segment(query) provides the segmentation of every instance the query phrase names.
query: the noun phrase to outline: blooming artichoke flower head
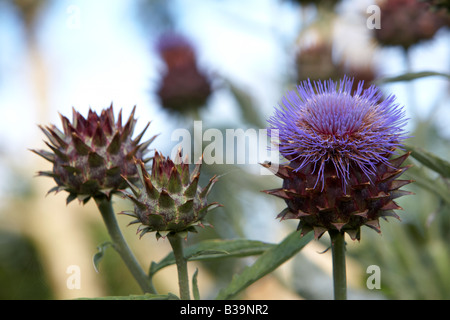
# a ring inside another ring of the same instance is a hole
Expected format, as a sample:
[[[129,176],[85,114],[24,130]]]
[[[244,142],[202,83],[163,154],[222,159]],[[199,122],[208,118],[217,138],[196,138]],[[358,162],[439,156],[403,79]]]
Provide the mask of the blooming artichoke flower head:
[[[300,219],[300,226],[304,233],[312,229],[319,238],[327,230],[337,230],[348,233],[354,239],[360,239],[360,226],[367,225],[379,231],[378,217],[397,216],[392,210],[401,208],[392,200],[410,192],[397,190],[411,181],[405,180],[395,180],[407,167],[399,168],[409,154],[393,159],[391,158],[405,137],[404,127],[406,123],[403,109],[396,103],[394,95],[383,99],[382,94],[374,85],[363,90],[363,82],[359,83],[357,89],[352,93],[353,80],[345,77],[339,82],[328,81],[318,82],[305,81],[294,91],[290,92],[284,97],[280,106],[268,121],[270,125],[269,131],[271,135],[277,134],[279,138],[279,152],[290,162],[280,166],[275,174],[283,179],[283,188],[265,191],[285,199],[288,207],[278,216],[283,219]]]

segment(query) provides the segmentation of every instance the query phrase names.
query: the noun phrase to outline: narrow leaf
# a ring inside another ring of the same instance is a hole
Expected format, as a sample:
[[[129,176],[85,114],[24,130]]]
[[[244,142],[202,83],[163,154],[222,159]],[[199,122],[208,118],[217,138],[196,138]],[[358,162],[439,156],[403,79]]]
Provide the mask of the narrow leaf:
[[[427,167],[438,173],[446,178],[450,178],[450,162],[447,161],[439,157],[428,151],[424,150],[420,148],[409,145],[404,145],[405,149],[411,151],[411,156],[418,161]]]
[[[206,240],[185,248],[185,256],[188,261],[201,260],[209,260],[234,257],[243,257],[261,254],[275,245],[259,241],[243,239],[224,240],[218,239],[213,240]],[[175,259],[173,253],[171,252],[158,263],[154,262],[151,264],[150,271],[150,278],[158,271],[168,266],[175,264]]]
[[[197,267],[193,275],[192,282],[193,294],[194,300],[200,300],[200,296],[197,279],[198,273],[198,269]]]
[[[406,171],[405,176],[409,177],[415,181],[414,184],[419,186],[424,189],[439,197],[448,204],[450,204],[450,193],[447,186],[444,185],[441,181],[428,177],[423,170],[419,170],[416,166],[409,169],[411,170]]]
[[[143,295],[116,296],[107,296],[103,297],[87,298],[80,298],[77,300],[179,300],[179,297],[171,293],[165,294],[166,295],[160,294],[153,294],[147,293]]]
[[[289,235],[279,244],[271,248],[259,257],[252,266],[245,268],[241,274],[234,276],[229,286],[221,290],[216,298],[219,300],[233,299],[238,294],[255,282],[264,276],[272,272],[282,264],[291,258],[297,253],[313,239],[314,235],[311,231],[302,237],[300,235],[300,231],[295,231]]]
[[[380,79],[374,82],[377,84],[389,83],[393,82],[408,81],[419,79],[424,77],[437,76],[444,77],[448,79],[450,79],[450,75],[448,74],[437,72],[423,71],[425,72],[418,72],[406,73],[402,75]]]
[[[97,273],[99,273],[99,264],[104,255],[106,249],[110,246],[114,246],[113,243],[109,242],[105,242],[103,243],[97,247],[98,251],[93,257],[93,262],[94,268]]]

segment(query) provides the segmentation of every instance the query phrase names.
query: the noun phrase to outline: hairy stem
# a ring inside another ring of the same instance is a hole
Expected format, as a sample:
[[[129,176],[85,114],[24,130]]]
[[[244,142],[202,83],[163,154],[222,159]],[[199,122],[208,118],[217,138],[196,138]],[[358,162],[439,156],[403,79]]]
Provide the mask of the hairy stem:
[[[177,269],[178,275],[178,279],[180,294],[180,298],[183,300],[190,300],[189,286],[189,282],[187,266],[187,260],[184,255],[182,239],[179,235],[176,234],[172,235],[167,235],[172,248],[175,258]]]
[[[150,279],[143,270],[128,246],[124,238],[118,225],[112,205],[110,200],[105,197],[96,197],[95,200],[114,245],[115,248],[139,285],[144,293],[157,293],[153,286]]]
[[[347,298],[346,270],[345,249],[345,237],[343,232],[333,231],[329,231],[331,242],[333,269],[334,300],[346,300]]]

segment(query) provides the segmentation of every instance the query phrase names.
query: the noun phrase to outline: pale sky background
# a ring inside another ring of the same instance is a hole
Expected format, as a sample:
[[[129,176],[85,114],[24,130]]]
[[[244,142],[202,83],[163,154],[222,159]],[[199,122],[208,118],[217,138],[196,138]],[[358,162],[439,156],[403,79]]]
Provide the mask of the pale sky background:
[[[31,163],[35,156],[28,151],[44,138],[37,126],[42,120],[60,126],[58,112],[71,118],[72,106],[86,116],[89,106],[98,111],[114,103],[116,114],[121,107],[125,117],[129,116],[132,106],[137,105],[137,133],[149,120],[153,120],[147,134],[162,133],[153,146],[168,153],[176,142],[170,143],[170,134],[177,126],[160,108],[151,93],[157,80],[159,63],[152,50],[156,34],[139,18],[136,1],[114,0],[59,0],[53,2],[40,22],[36,35],[40,52],[47,74],[48,87],[47,96],[48,118],[37,112],[36,94],[32,80],[31,61],[27,51],[23,30],[15,12],[0,0],[0,176],[8,175],[10,161]],[[198,0],[192,1],[174,0],[172,9],[177,17],[177,28],[183,31],[195,41],[200,65],[208,70],[228,77],[255,98],[264,117],[269,117],[285,91],[285,76],[291,73],[293,50],[300,26],[309,21],[302,21],[302,10],[288,1],[269,0],[225,1]],[[439,32],[435,39],[412,49],[413,71],[429,71],[450,72],[450,36],[448,31]],[[415,81],[410,87],[402,83],[382,87],[385,91],[397,95],[399,104],[407,105],[409,88],[413,87],[419,115],[426,117],[436,97],[448,92],[448,84],[442,79],[429,78]],[[363,12],[372,1],[345,1],[339,8],[345,15],[336,28],[336,36],[343,35],[340,48],[359,56],[368,52],[354,50],[354,46],[367,42],[367,27],[351,36],[345,36],[354,26],[366,22],[356,13]],[[238,115],[235,102],[226,92],[220,91],[210,100],[210,107],[204,114],[209,126],[222,123],[235,122]],[[375,61],[380,64],[384,75],[398,75],[404,71],[404,62],[399,48],[376,49]],[[448,100],[441,103],[438,122],[449,137],[450,106]]]

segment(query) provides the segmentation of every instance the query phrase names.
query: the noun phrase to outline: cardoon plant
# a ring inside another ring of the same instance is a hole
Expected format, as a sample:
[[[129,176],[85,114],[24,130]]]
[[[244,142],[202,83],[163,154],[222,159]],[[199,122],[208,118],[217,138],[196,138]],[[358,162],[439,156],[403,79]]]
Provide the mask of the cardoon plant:
[[[161,237],[167,237],[172,247],[177,266],[181,299],[190,299],[187,266],[187,261],[183,253],[182,239],[187,237],[188,232],[196,232],[195,226],[203,226],[206,214],[213,209],[219,207],[217,202],[207,204],[207,197],[212,187],[217,181],[217,176],[212,177],[203,189],[199,184],[201,163],[196,164],[194,171],[190,172],[188,163],[182,159],[181,150],[178,150],[175,160],[163,156],[155,150],[151,172],[147,171],[142,161],[136,159],[136,165],[140,178],[139,184],[134,184],[125,178],[131,191],[123,191],[124,196],[132,201],[134,205],[134,210],[121,212],[136,219],[129,224],[139,224],[138,231],[141,237],[148,232],[155,232],[157,239]]]
[[[345,248],[345,232],[354,240],[360,240],[360,227],[367,226],[380,233],[379,217],[398,217],[394,210],[401,209],[393,199],[411,193],[399,189],[412,181],[397,179],[409,166],[401,167],[409,153],[395,157],[396,152],[405,136],[404,128],[406,121],[402,107],[395,103],[395,97],[391,95],[385,98],[375,85],[363,90],[363,82],[359,82],[357,89],[352,92],[353,80],[345,77],[339,82],[328,81],[320,82],[305,81],[298,86],[296,91],[289,92],[283,99],[282,103],[269,120],[269,133],[279,135],[279,151],[289,162],[279,166],[275,174],[284,180],[282,187],[264,192],[283,198],[288,206],[277,217],[283,219],[298,219],[302,236],[310,231],[314,232],[315,238],[319,238],[326,232],[330,234],[333,259],[333,267],[335,299],[346,299]],[[270,163],[263,164],[270,169]]]
[[[148,151],[148,147],[153,138],[143,143],[140,142],[149,124],[145,128],[136,138],[132,138],[136,121],[134,117],[135,107],[127,121],[123,126],[121,110],[116,123],[112,104],[108,109],[104,109],[99,115],[90,109],[86,118],[74,109],[72,122],[61,114],[63,132],[53,125],[45,127],[39,126],[49,140],[46,144],[52,152],[44,150],[32,150],[53,164],[52,171],[39,171],[39,175],[52,177],[57,185],[48,192],[68,191],[67,204],[76,199],[86,203],[93,197],[105,197],[109,199],[113,193],[128,186],[122,177],[122,175],[135,182],[138,177],[137,170],[134,164],[134,157],[142,159]]]
[[[90,109],[86,118],[74,109],[72,122],[61,114],[62,131],[55,126],[40,127],[48,139],[47,145],[51,151],[43,150],[31,150],[52,163],[52,171],[40,171],[37,175],[52,177],[57,185],[48,192],[68,191],[67,204],[76,199],[86,204],[91,198],[95,200],[116,249],[139,284],[144,292],[155,292],[147,276],[137,262],[125,241],[117,223],[111,201],[112,195],[127,187],[124,177],[130,181],[138,181],[138,171],[135,165],[136,158],[146,162],[145,156],[148,151],[148,147],[155,137],[145,142],[141,142],[149,123],[137,137],[132,138],[137,120],[134,118],[135,110],[134,107],[126,123],[122,125],[122,112],[120,111],[116,122],[114,115],[113,105],[98,114]]]

